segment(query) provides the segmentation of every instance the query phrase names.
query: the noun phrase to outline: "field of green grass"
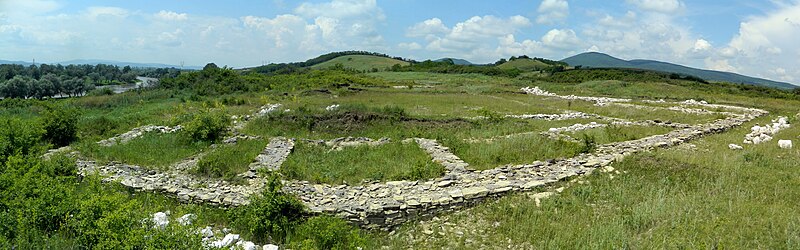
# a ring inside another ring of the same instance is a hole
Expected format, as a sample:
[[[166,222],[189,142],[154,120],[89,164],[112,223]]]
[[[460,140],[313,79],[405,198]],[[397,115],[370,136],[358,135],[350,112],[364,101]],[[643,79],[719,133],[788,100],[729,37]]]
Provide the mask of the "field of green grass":
[[[362,71],[370,71],[374,69],[382,71],[395,65],[404,66],[410,64],[407,62],[391,58],[368,55],[346,55],[344,56],[340,56],[328,61],[311,66],[312,69],[326,69],[334,66],[340,64],[347,69],[352,69]]]
[[[428,155],[414,143],[402,143],[397,141],[377,146],[367,146],[347,147],[340,150],[333,150],[329,147],[321,146],[305,143],[300,143],[295,147],[294,151],[283,165],[280,170],[287,178],[311,181],[317,183],[339,184],[343,183],[358,184],[365,180],[381,180],[379,181],[429,179],[438,177],[445,172],[443,166],[433,163]]]

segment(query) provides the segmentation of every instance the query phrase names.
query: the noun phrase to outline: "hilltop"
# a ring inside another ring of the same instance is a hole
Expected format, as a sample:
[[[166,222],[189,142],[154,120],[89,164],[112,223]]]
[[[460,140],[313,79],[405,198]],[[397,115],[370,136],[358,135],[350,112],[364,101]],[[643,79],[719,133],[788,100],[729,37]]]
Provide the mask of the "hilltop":
[[[313,65],[309,68],[316,69],[325,69],[336,66],[337,64],[341,64],[344,68],[362,71],[368,71],[372,70],[376,71],[381,70],[397,65],[405,66],[410,64],[409,62],[387,57],[371,55],[347,55],[343,56],[340,56],[318,64]]]
[[[650,70],[665,72],[698,77],[708,81],[712,81],[738,83],[785,89],[793,89],[798,86],[785,82],[780,82],[759,78],[751,77],[729,72],[699,69],[671,63],[652,60],[623,60],[606,54],[595,52],[588,52],[580,54],[561,60],[572,66],[578,66],[594,68],[624,68]]]

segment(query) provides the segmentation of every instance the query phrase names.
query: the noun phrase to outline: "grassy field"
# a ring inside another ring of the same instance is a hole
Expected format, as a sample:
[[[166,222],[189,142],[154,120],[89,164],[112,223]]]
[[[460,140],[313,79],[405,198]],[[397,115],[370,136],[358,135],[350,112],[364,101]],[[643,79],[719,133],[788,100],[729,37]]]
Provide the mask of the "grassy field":
[[[267,145],[269,141],[263,140],[244,140],[240,141],[235,144],[224,144],[214,149],[199,160],[196,169],[193,170],[192,173],[200,176],[214,178],[223,178],[227,180],[234,180],[237,174],[243,173],[247,171],[250,163],[254,161],[256,157]]]
[[[745,126],[724,134],[710,136],[695,142],[696,148],[682,147],[637,154],[614,165],[616,171],[612,173],[595,173],[567,186],[563,193],[542,200],[539,206],[529,194],[517,194],[481,204],[471,209],[440,217],[439,222],[417,223],[407,225],[381,243],[396,248],[436,248],[459,249],[486,248],[492,249],[509,248],[571,248],[594,249],[625,248],[659,249],[668,248],[751,248],[790,249],[800,247],[800,216],[797,211],[800,176],[795,169],[800,157],[799,149],[780,150],[774,142],[753,146],[745,146],[745,150],[735,151],[727,149],[727,143],[738,143],[749,128]],[[781,139],[798,138],[800,128],[794,127],[777,135]],[[422,232],[429,229],[435,232],[430,235]]]
[[[387,144],[376,146],[367,146],[347,147],[340,150],[333,150],[329,147],[321,146],[305,143],[299,143],[283,165],[280,170],[286,177],[301,180],[307,180],[318,183],[338,184],[343,183],[357,184],[365,180],[403,180],[428,179],[437,177],[444,173],[444,168],[440,165],[433,163],[428,155],[414,143],[391,142]]]
[[[395,65],[404,66],[410,64],[407,62],[391,58],[367,55],[344,55],[325,62],[310,67],[313,69],[326,69],[334,66],[337,64],[341,64],[344,68],[362,71],[369,71],[375,69],[382,71]]]
[[[195,142],[179,133],[164,134],[154,133],[150,133],[132,140],[127,143],[110,146],[101,146],[93,142],[86,142],[79,144],[77,149],[85,155],[92,158],[103,161],[115,161],[147,167],[152,167],[158,169],[163,169],[168,166],[198,153],[206,149],[210,144],[206,142]]]

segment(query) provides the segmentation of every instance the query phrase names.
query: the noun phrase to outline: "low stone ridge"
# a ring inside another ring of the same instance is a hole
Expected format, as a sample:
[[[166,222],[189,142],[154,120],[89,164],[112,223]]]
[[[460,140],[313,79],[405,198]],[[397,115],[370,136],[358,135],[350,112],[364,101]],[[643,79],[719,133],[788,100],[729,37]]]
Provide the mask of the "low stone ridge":
[[[266,169],[272,171],[278,170],[289,155],[294,147],[295,140],[282,137],[276,137],[271,139],[269,143],[259,155],[257,155],[255,161],[249,165],[250,171],[254,173],[260,169]]]
[[[558,97],[563,99],[572,100],[579,100],[591,102],[595,102],[595,106],[603,106],[607,105],[611,103],[622,102],[630,102],[632,99],[613,98],[607,97],[596,97],[578,96],[572,95],[562,96],[542,90],[537,86],[531,87],[524,87],[520,90],[528,94],[534,95],[545,96]]]
[[[768,113],[762,110],[700,103],[706,107],[735,109],[744,113],[730,115],[706,124],[692,125],[683,125],[667,134],[651,136],[635,140],[600,145],[593,154],[583,154],[567,159],[535,162],[528,164],[500,166],[494,169],[479,171],[469,169],[467,164],[433,139],[412,138],[420,147],[430,154],[434,161],[444,165],[448,172],[442,177],[421,181],[393,181],[382,183],[369,183],[361,185],[340,185],[314,184],[307,181],[284,180],[284,191],[294,194],[308,206],[311,211],[339,216],[365,228],[390,229],[406,221],[416,218],[426,218],[444,211],[450,211],[479,202],[489,197],[497,197],[511,192],[531,190],[567,178],[592,172],[595,168],[603,168],[633,153],[657,148],[674,146],[705,135],[722,132]],[[213,205],[236,206],[248,204],[248,197],[264,187],[266,180],[256,177],[248,179],[248,185],[233,185],[221,180],[202,179],[177,171],[162,173],[137,166],[118,163],[99,165],[95,161],[78,160],[80,174],[98,173],[129,187],[145,191],[156,191],[175,196],[183,202],[206,202]],[[251,171],[263,168],[277,170],[293,148],[295,140],[279,137],[273,138],[251,167]]]
[[[570,111],[561,114],[534,114],[512,115],[506,115],[505,117],[509,118],[526,119],[533,119],[540,120],[555,121],[575,119],[586,119],[595,118],[596,115],[587,114],[582,112]]]
[[[169,133],[180,131],[183,127],[179,125],[174,127],[162,126],[148,125],[135,128],[128,132],[118,135],[114,137],[99,141],[98,144],[104,146],[112,146],[118,144],[122,144],[126,143],[131,140],[142,136],[146,133],[150,132]]]
[[[341,150],[346,147],[369,146],[377,146],[389,143],[391,140],[385,137],[376,140],[371,138],[363,137],[343,137],[330,140],[320,140],[302,139],[303,142],[315,144],[321,146],[325,146],[330,147],[334,150]]]

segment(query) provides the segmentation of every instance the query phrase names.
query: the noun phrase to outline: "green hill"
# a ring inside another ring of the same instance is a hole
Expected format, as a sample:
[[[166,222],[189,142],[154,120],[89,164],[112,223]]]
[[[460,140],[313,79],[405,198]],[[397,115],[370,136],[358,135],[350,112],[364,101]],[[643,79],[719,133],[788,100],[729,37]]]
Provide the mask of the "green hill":
[[[337,64],[341,64],[344,68],[367,71],[374,69],[383,70],[388,67],[398,64],[402,66],[409,65],[409,62],[407,62],[391,58],[368,55],[345,55],[347,56],[342,56],[311,66],[312,69],[323,69],[333,67]]]
[[[453,64],[458,65],[472,65],[474,64],[464,59],[452,58],[442,58],[440,59],[434,60],[434,62],[443,62],[447,60],[449,60],[453,62]]]
[[[784,89],[793,89],[798,87],[789,83],[773,81],[765,79],[746,76],[734,73],[709,70],[698,69],[670,63],[650,60],[632,60],[628,61],[616,58],[603,53],[589,52],[573,56],[562,60],[572,66],[580,66],[594,68],[622,68],[651,70],[684,75],[695,76],[708,81],[715,81],[747,84]]]
[[[539,60],[527,58],[521,58],[519,59],[511,60],[497,66],[498,68],[503,69],[513,69],[515,68],[524,71],[534,71],[541,70],[552,66]]]

